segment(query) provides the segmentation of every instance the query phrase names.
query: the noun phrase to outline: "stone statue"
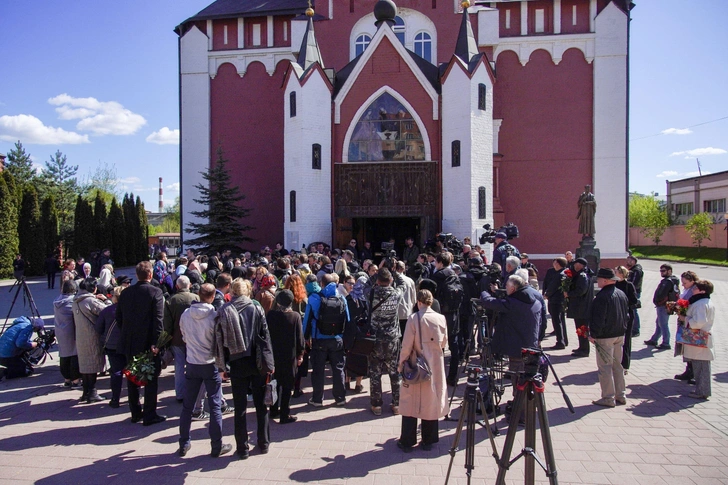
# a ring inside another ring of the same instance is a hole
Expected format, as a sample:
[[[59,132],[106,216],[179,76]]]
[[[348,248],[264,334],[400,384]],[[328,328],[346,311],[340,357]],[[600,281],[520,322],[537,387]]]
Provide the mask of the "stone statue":
[[[579,219],[579,233],[586,237],[594,237],[595,233],[595,225],[596,201],[590,185],[585,185],[585,191],[580,196],[578,200],[578,212],[577,219]]]

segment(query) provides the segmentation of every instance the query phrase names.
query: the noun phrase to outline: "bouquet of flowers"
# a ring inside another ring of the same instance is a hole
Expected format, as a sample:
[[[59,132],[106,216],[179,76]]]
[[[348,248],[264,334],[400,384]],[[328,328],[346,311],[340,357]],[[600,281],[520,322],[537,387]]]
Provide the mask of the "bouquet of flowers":
[[[595,348],[599,354],[600,358],[605,362],[612,362],[612,357],[598,342],[594,341]],[[585,324],[577,328],[577,333],[578,337],[589,338],[589,329]]]
[[[567,268],[566,270],[562,272],[561,279],[560,289],[563,293],[567,293],[570,289],[572,285],[574,275],[572,270]],[[564,311],[568,310],[568,296],[564,301]]]
[[[673,315],[671,314],[676,314],[680,316],[685,316],[687,312],[689,305],[689,301],[684,299],[678,299],[677,301],[671,302],[666,302],[666,307],[668,314]]]
[[[151,350],[147,350],[133,357],[131,361],[123,371],[123,375],[131,382],[138,386],[143,387],[155,378],[155,366],[153,360],[155,355]],[[161,349],[167,345],[172,339],[171,335],[165,331],[162,331],[159,336],[156,347]]]

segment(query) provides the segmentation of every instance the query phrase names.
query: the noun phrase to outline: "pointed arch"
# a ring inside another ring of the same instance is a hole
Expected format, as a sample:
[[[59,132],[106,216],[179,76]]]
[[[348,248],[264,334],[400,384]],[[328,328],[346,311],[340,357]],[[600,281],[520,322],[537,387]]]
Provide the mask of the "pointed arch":
[[[432,161],[431,145],[428,132],[426,127],[418,113],[406,99],[398,92],[389,86],[382,86],[365,100],[361,105],[351,120],[344,139],[342,149],[342,163],[349,163],[349,148],[355,127],[364,115],[367,109],[380,97],[386,93],[390,95],[397,101],[403,105],[409,113],[419,129],[424,147],[425,155],[425,161]]]

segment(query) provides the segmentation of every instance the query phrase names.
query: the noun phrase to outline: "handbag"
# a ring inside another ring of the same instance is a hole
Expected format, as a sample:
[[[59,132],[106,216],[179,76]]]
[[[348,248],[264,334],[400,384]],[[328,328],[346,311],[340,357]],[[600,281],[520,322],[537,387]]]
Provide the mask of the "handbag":
[[[273,406],[278,400],[277,387],[277,380],[272,378],[271,379],[271,374],[268,374],[266,381],[264,400],[264,404],[267,406]]]
[[[430,381],[432,372],[428,362],[417,350],[413,344],[413,348],[409,358],[404,362],[403,369],[403,379],[406,385],[417,384],[423,382]],[[418,331],[420,338],[420,347],[423,348],[422,344],[421,323],[419,314],[417,314],[418,326]]]
[[[708,347],[708,340],[712,333],[697,329],[693,329],[686,325],[679,325],[677,329],[676,342],[685,345],[706,348]]]

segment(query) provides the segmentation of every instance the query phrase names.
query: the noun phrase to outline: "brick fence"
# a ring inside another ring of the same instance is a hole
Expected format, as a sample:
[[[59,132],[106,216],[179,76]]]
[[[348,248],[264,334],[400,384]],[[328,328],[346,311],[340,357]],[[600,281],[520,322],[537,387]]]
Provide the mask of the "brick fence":
[[[661,246],[694,247],[694,243],[685,229],[685,225],[675,225],[667,228],[660,241]],[[727,244],[726,224],[714,224],[712,230],[709,234],[710,240],[705,240],[701,243],[703,247],[718,248],[726,248]],[[653,246],[654,242],[640,232],[640,228],[633,227],[629,229],[629,242],[630,246]]]

